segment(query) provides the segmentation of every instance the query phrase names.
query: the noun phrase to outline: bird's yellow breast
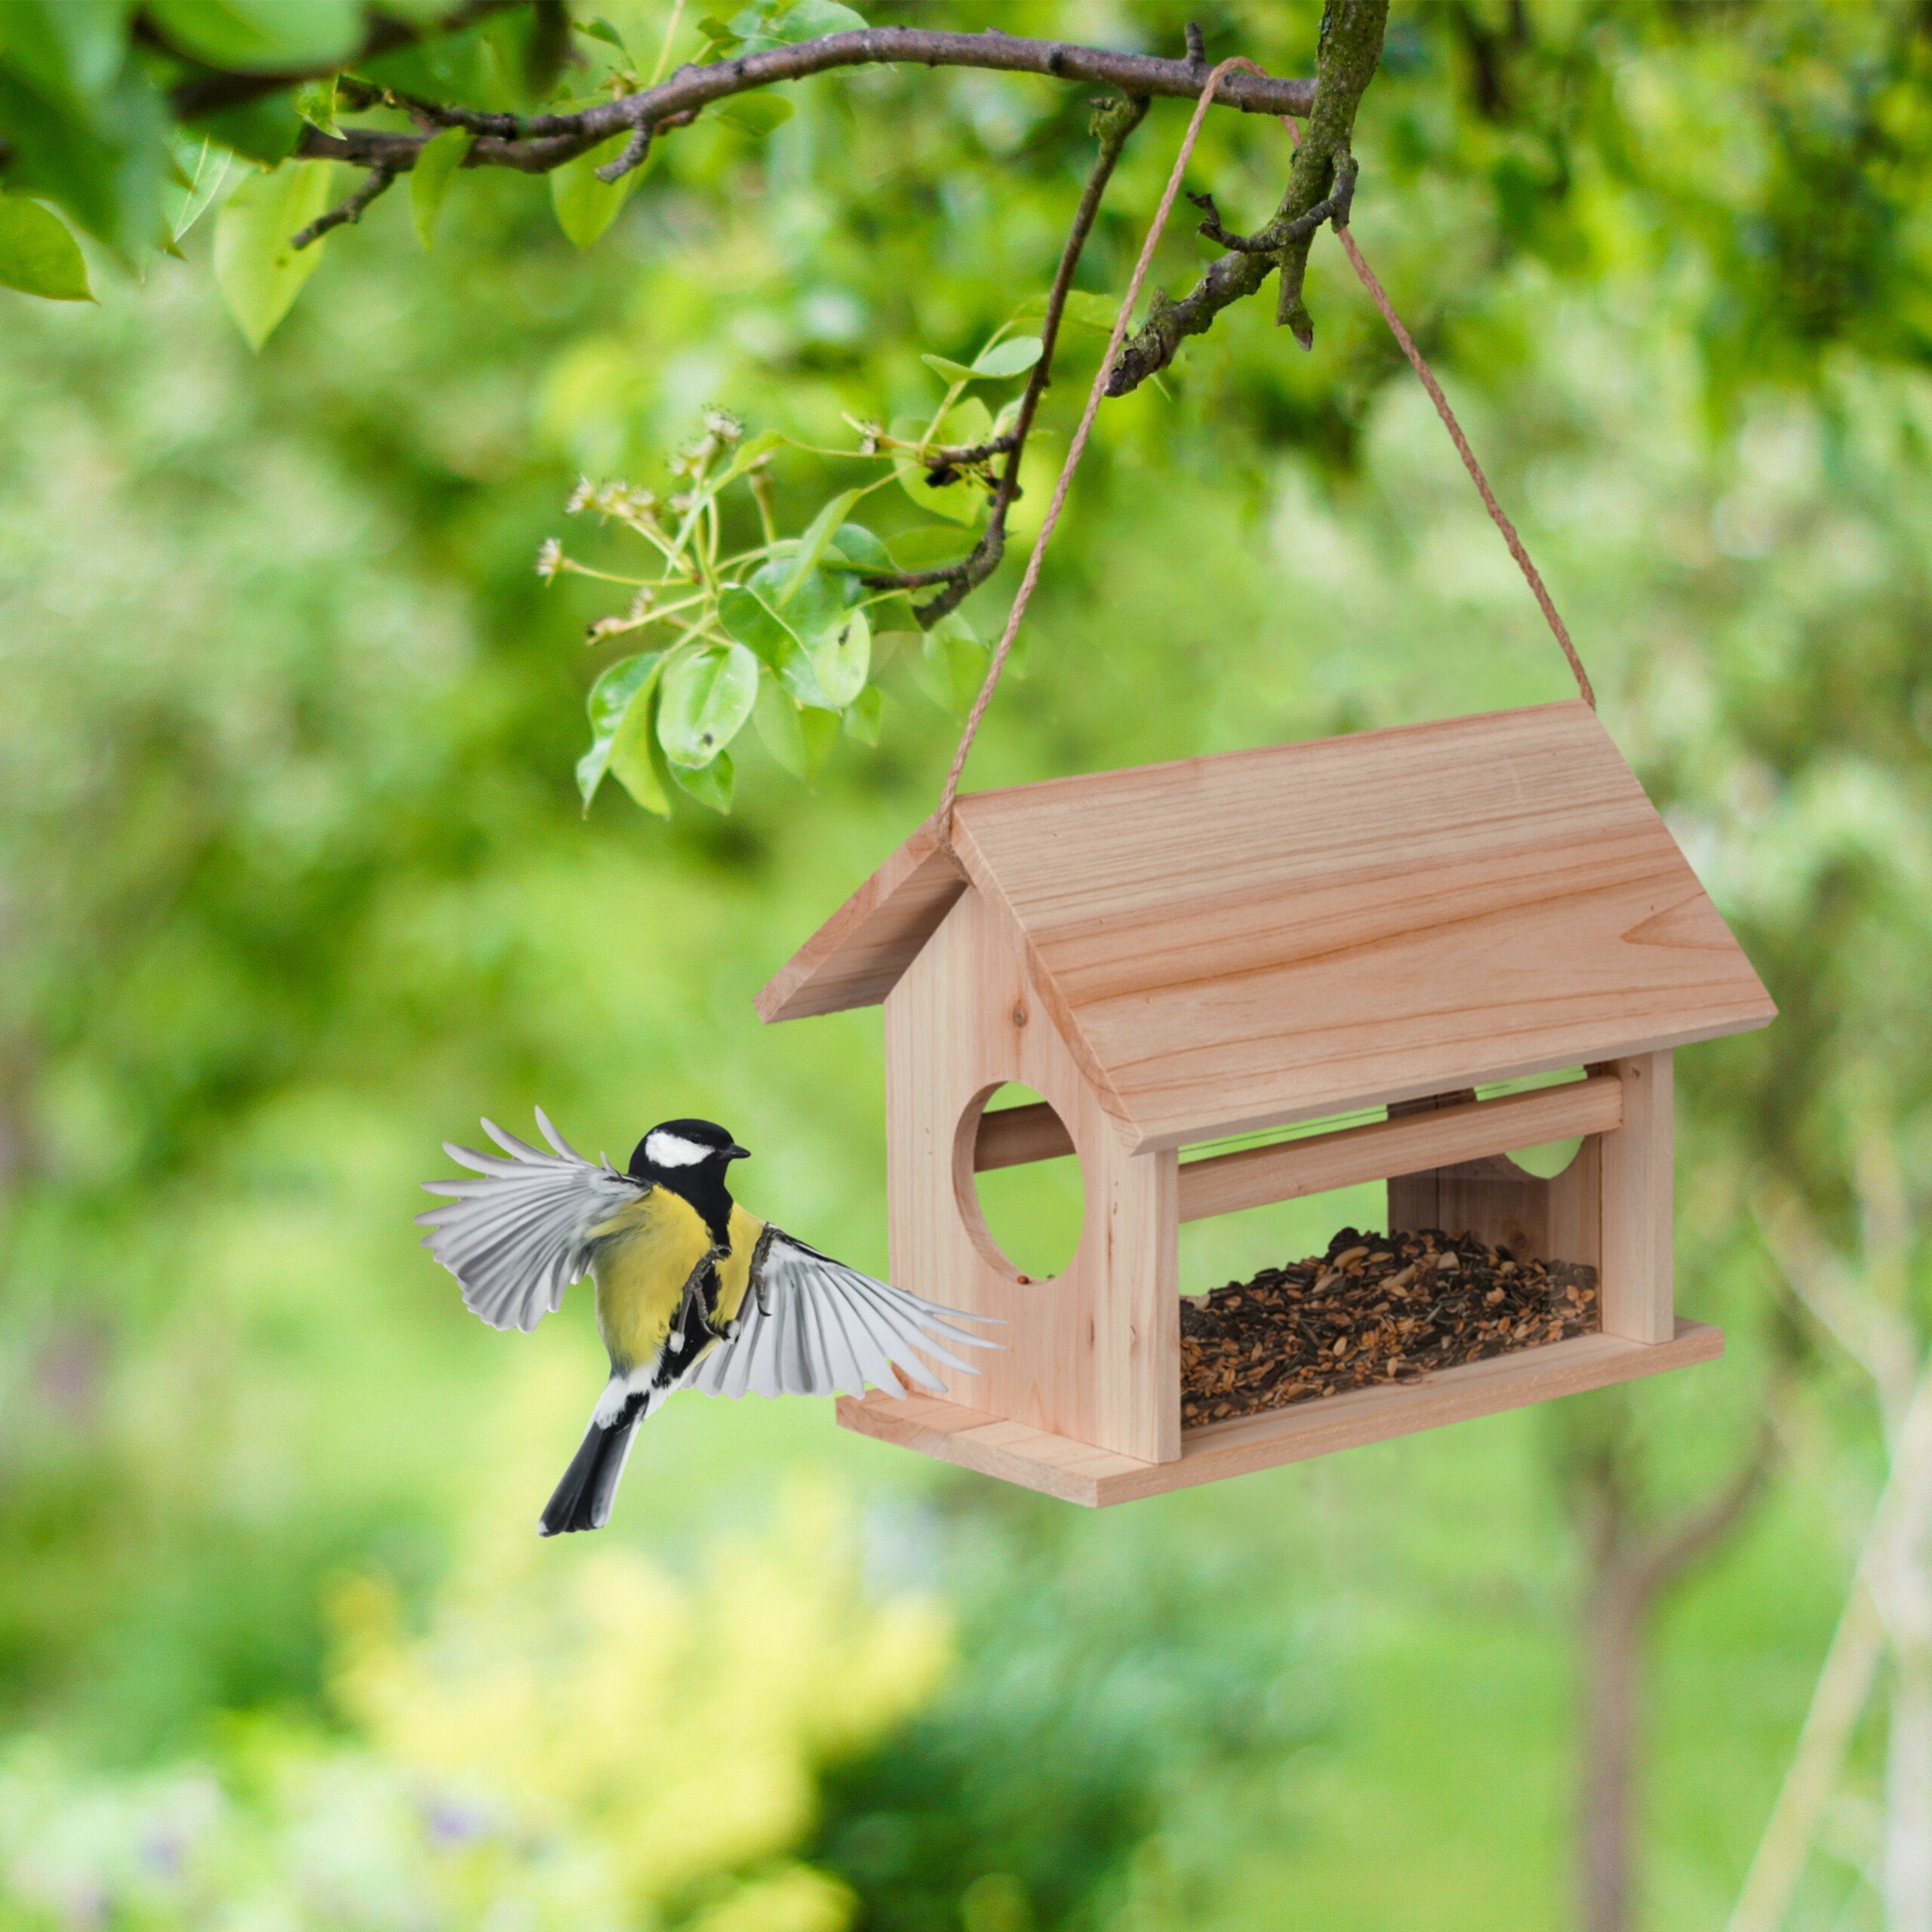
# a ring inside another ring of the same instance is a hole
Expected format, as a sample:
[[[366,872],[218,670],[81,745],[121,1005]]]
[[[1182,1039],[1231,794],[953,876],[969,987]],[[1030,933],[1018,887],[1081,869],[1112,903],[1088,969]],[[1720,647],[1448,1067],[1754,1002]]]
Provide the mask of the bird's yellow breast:
[[[734,1202],[729,1223],[730,1253],[718,1265],[720,1291],[715,1318],[720,1325],[737,1318],[741,1310],[749,1284],[750,1266],[757,1243],[765,1224]]]
[[[702,1217],[685,1199],[669,1189],[658,1186],[592,1232],[602,1242],[592,1261],[597,1323],[614,1367],[624,1373],[655,1358],[663,1346],[688,1282],[712,1245],[711,1235]],[[752,1252],[763,1224],[736,1206],[729,1225],[730,1251],[717,1265],[721,1290],[715,1318],[720,1322],[731,1318],[745,1297]]]

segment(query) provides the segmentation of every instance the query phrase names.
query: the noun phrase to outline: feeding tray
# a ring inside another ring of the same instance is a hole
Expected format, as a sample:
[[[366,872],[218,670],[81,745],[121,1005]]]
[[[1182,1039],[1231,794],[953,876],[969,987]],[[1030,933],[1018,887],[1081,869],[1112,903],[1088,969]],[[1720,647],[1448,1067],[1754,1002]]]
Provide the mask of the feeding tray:
[[[1150,1494],[1659,1371],[1717,1355],[1721,1335],[1674,1314],[1670,1263],[1672,1048],[1768,1023],[1775,1008],[1629,768],[1588,706],[1569,703],[982,793],[958,800],[950,849],[922,826],[777,975],[758,1001],[771,1021],[884,1003],[892,1277],[921,1295],[1002,1321],[1004,1347],[943,1400],[875,1393],[838,1404],[845,1426],[1089,1505]],[[1398,1234],[1434,1229],[1595,1272],[1592,1332],[1183,1429],[1179,1234],[1181,1223],[1374,1180],[1388,1183],[1388,1226]],[[979,1210],[977,1171],[1074,1153],[1087,1204],[1073,1260],[1051,1281],[1025,1279],[998,1250]],[[1509,1150],[1581,1136],[1577,1157],[1551,1179],[1524,1172]],[[986,1102],[1008,1082],[1033,1088],[1044,1103],[988,1115]],[[1204,1143],[1261,1133],[1287,1136],[1237,1152],[1183,1158]],[[1477,1088],[1566,1071],[1565,1082],[1481,1100]],[[1325,1131],[1318,1124],[1366,1109],[1381,1117]]]

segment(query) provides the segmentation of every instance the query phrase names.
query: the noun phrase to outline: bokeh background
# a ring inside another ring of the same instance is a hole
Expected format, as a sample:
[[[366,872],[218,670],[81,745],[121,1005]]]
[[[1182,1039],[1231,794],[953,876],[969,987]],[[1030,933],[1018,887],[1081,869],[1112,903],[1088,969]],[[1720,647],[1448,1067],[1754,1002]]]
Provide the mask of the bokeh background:
[[[1932,1926],[1932,1553],[1924,1395],[1932,1191],[1932,23],[1923,8],[1802,1],[1460,0],[1398,5],[1362,121],[1356,232],[1441,374],[1561,602],[1602,694],[1603,714],[1783,1008],[1764,1034],[1687,1053],[1680,1068],[1679,1304],[1723,1323],[1721,1364],[1091,1516],[841,1434],[826,1407],[686,1398],[651,1424],[606,1534],[540,1546],[534,1521],[601,1373],[586,1303],[526,1339],[485,1331],[415,1243],[417,1186],[481,1112],[520,1128],[541,1103],[580,1143],[625,1152],[642,1125],[686,1112],[724,1119],[757,1155],[741,1184],[762,1211],[857,1263],[884,1257],[881,1065],[877,1013],[758,1025],[752,998],[792,949],[931,808],[958,722],[915,661],[884,672],[876,749],[845,741],[809,791],[748,747],[729,818],[682,799],[668,825],[608,787],[586,817],[571,769],[608,605],[531,568],[580,473],[660,485],[708,405],[829,442],[843,412],[931,408],[919,359],[968,353],[1045,285],[1088,153],[1077,91],[972,75],[833,75],[768,140],[701,125],[665,145],[617,223],[588,255],[558,232],[543,182],[466,177],[420,252],[399,196],[337,238],[293,316],[258,358],[220,312],[202,232],[142,286],[103,268],[97,306],[0,297],[0,1927],[1206,1932],[1281,1924],[1470,1932],[1580,1923],[1588,1774],[1607,1694],[1638,1718],[1636,1923],[1659,1927]],[[1189,346],[1165,388],[1109,406],[971,781],[1006,782],[1567,695],[1567,673],[1432,414],[1329,239],[1318,242],[1303,356],[1264,297]],[[1164,0],[909,1],[893,17],[1176,48],[1189,10]],[[1117,290],[1184,118],[1158,105],[1132,146],[1081,276]],[[1232,223],[1257,220],[1278,192],[1286,138],[1269,123],[1217,117],[1198,158]],[[1224,0],[1201,14],[1213,54],[1244,49],[1278,71],[1308,71],[1312,0]],[[1303,1253],[1318,1231],[1277,1218],[1189,1250],[1186,1287]],[[1050,404],[1042,484],[1102,339],[1073,342]],[[841,472],[813,457],[780,458],[780,507],[811,507]],[[1177,223],[1159,273],[1179,286],[1208,258]],[[1604,1644],[1623,1629],[1639,1668],[1627,1697]],[[996,631],[1011,568],[968,612]],[[1796,1754],[1817,1801],[1777,1806]]]

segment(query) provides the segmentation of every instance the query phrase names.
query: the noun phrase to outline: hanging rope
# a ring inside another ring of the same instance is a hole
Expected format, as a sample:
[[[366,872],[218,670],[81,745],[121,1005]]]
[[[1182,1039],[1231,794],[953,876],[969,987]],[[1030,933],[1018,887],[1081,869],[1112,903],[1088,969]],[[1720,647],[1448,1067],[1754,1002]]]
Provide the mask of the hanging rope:
[[[1039,577],[1046,552],[1085,448],[1151,261],[1167,224],[1207,113],[1223,78],[1238,69],[1266,78],[1265,70],[1247,57],[1234,56],[1219,63],[1207,77],[1149,228],[984,681],[970,712],[944,783],[937,818],[940,841],[949,846],[959,783],[978,730],[995,693]],[[1526,580],[1568,663],[1585,703],[1595,708],[1595,691],[1549,594],[1509,519],[1499,504],[1445,395],[1352,238],[1343,217],[1337,215],[1335,231],[1350,262],[1430,397],[1494,522]],[[1281,116],[1282,124],[1298,145],[1300,133],[1290,117]]]
[[[1584,701],[1594,710],[1597,703],[1593,686],[1543,580],[1527,552],[1514,525],[1500,505],[1438,382],[1395,311],[1386,291],[1354,242],[1344,210],[1334,223],[1337,236],[1361,282],[1428,393],[1487,511],[1527,582],[1567,662]],[[1291,118],[1284,116],[1283,124],[1298,144],[1299,133]]]

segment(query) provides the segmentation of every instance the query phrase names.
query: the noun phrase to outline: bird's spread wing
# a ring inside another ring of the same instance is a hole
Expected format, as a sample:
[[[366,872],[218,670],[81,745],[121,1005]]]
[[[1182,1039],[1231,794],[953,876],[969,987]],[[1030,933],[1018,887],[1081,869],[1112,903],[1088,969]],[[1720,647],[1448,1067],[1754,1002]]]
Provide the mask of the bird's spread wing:
[[[868,1383],[900,1393],[894,1371],[934,1392],[945,1394],[945,1386],[919,1358],[932,1356],[968,1374],[978,1372],[946,1345],[986,1347],[1000,1346],[959,1324],[986,1319],[943,1307],[857,1272],[768,1226],[754,1255],[737,1333],[706,1354],[684,1385],[713,1395],[863,1394]]]
[[[646,1191],[646,1185],[577,1155],[540,1109],[536,1120],[553,1152],[547,1154],[484,1121],[481,1126],[507,1159],[445,1143],[448,1155],[478,1176],[425,1183],[426,1192],[455,1198],[453,1202],[416,1217],[429,1231],[423,1242],[460,1281],[466,1306],[492,1327],[528,1331],[561,1303],[565,1287],[587,1272],[592,1247],[592,1232]]]

